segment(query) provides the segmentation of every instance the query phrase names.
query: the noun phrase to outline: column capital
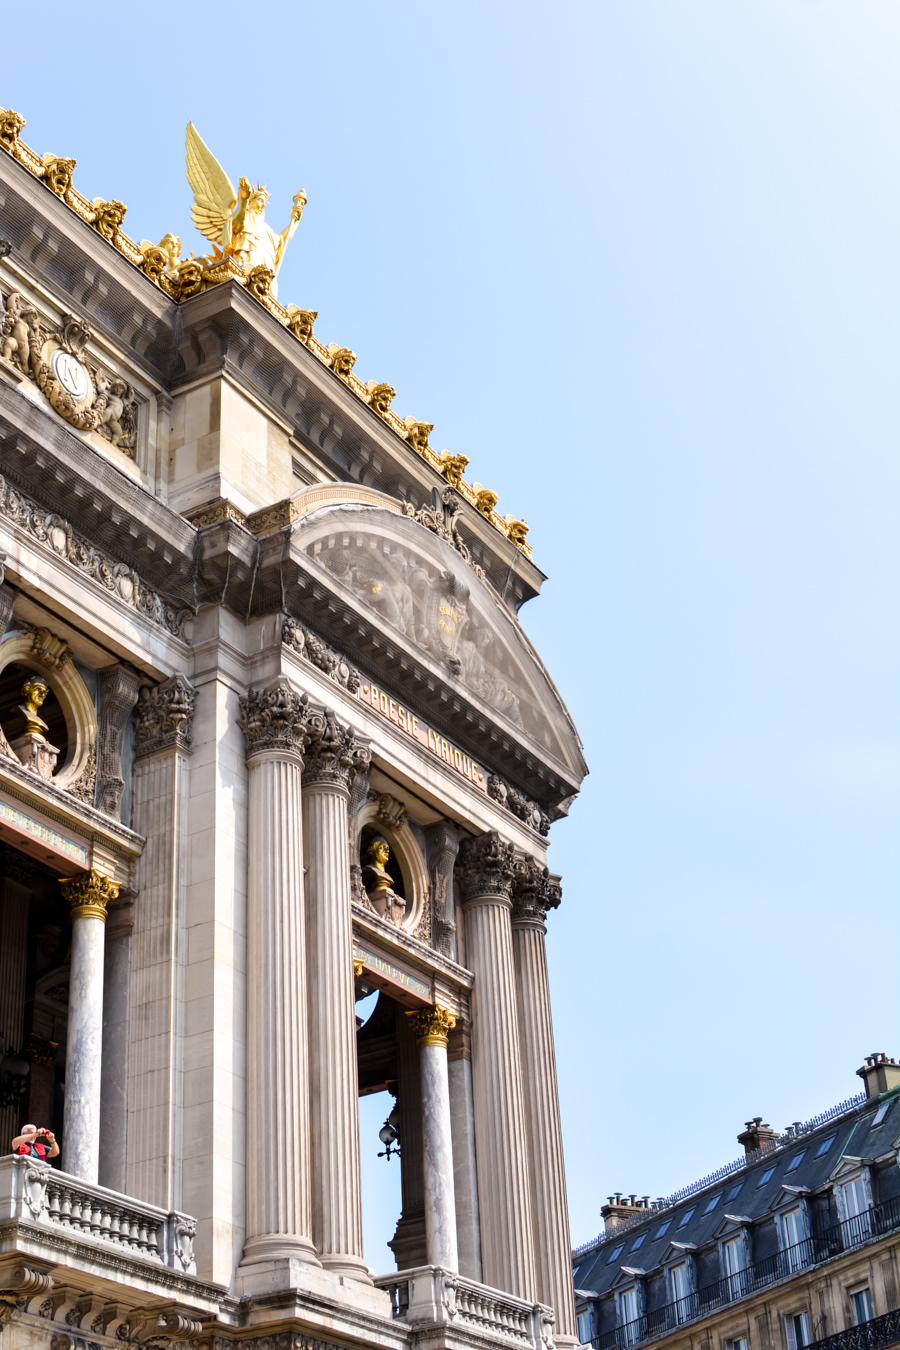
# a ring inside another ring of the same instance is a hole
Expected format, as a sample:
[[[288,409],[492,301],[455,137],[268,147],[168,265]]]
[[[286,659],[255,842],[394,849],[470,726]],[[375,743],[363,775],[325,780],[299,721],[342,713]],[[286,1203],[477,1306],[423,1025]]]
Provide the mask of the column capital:
[[[134,716],[135,727],[134,756],[138,758],[160,750],[175,749],[190,752],[196,691],[184,675],[177,673],[153,688],[145,686],[139,691]]]
[[[557,908],[561,900],[560,878],[550,874],[546,866],[527,856],[516,860],[512,894],[512,923],[521,925],[532,924],[543,927],[548,909]]]
[[[105,923],[107,915],[106,905],[118,898],[120,884],[93,868],[86,872],[70,878],[60,878],[60,885],[64,899],[70,904],[72,921],[79,918],[98,918]]]
[[[340,723],[329,710],[316,710],[310,714],[307,726],[308,739],[303,774],[303,786],[332,786],[348,792],[357,773],[363,772],[370,766],[371,752],[369,746],[356,738],[348,727]]]
[[[456,1016],[448,1010],[437,1004],[433,1007],[419,1010],[407,1011],[405,1015],[410,1019],[418,1045],[436,1045],[446,1048],[448,1044],[448,1034],[456,1026]]]
[[[251,688],[239,700],[241,715],[239,724],[245,736],[248,760],[267,751],[278,752],[283,758],[295,758],[301,761],[307,740],[307,725],[310,717],[307,695],[298,693],[284,676],[280,676],[262,689]]]
[[[460,884],[464,903],[480,898],[497,897],[509,900],[515,873],[515,856],[512,844],[502,839],[497,831],[489,831],[477,837],[464,839],[460,846],[455,868],[455,875]]]

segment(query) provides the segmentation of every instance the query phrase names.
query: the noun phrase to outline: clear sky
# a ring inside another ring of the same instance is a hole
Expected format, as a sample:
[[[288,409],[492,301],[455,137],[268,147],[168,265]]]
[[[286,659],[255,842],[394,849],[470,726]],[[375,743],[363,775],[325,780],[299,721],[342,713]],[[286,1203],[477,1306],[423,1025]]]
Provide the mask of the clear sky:
[[[898,709],[898,315],[900,311],[900,8],[895,0],[595,0],[591,3],[288,3],[132,8],[97,0],[87,10],[66,3],[6,8],[0,103],[24,114],[32,148],[77,157],[76,184],[87,196],[120,197],[132,239],[177,232],[198,253],[207,246],[190,228],[183,131],[190,117],[230,173],[269,182],[271,223],[281,229],[301,185],[310,201],[279,278],[281,300],[318,310],[317,335],[358,352],[357,374],[395,384],[397,412],[435,423],[432,444],[470,456],[469,476],[500,492],[500,509],[529,519],[535,558],[550,580],[521,616],[579,725],[592,773],[569,819],[553,828],[550,861],[565,887],[548,939],[574,1243],[600,1231],[599,1205],[611,1190],[662,1195],[737,1155],[736,1132],[755,1113],[779,1128],[855,1093],[866,1052],[900,1053],[895,967],[900,776]],[[368,1261],[388,1270],[398,1164],[374,1160],[385,1097],[363,1110]]]

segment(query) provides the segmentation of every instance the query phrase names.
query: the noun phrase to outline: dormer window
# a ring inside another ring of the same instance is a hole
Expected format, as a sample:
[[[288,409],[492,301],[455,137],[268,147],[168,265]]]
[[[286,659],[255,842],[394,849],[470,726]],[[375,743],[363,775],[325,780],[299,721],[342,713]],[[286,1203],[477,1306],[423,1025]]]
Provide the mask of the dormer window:
[[[680,1323],[686,1321],[693,1315],[692,1302],[690,1295],[690,1282],[687,1262],[682,1262],[670,1268],[670,1277],[673,1303],[675,1308],[675,1320]]]
[[[879,1107],[872,1122],[872,1128],[879,1126],[882,1124],[893,1103],[892,1100],[884,1103]]]
[[[741,1181],[731,1187],[726,1196],[726,1203],[727,1203],[734,1199],[740,1192],[744,1183]]]
[[[693,1207],[683,1213],[678,1223],[678,1229],[682,1228],[690,1221],[696,1209]]]
[[[792,1172],[799,1166],[806,1154],[806,1150],[804,1149],[792,1157],[785,1171],[788,1173]]]
[[[703,1211],[704,1215],[713,1211],[718,1203],[722,1195],[717,1194],[708,1201]]]
[[[587,1345],[592,1341],[591,1328],[591,1314],[589,1310],[584,1312],[579,1313],[577,1317],[577,1333],[580,1345]]]
[[[771,1166],[764,1171],[757,1183],[757,1188],[761,1187],[767,1183],[772,1177],[775,1171],[775,1166]]]
[[[822,1141],[818,1146],[815,1153],[815,1157],[818,1158],[824,1156],[829,1150],[836,1136],[833,1134]]]
[[[635,1251],[642,1246],[646,1239],[647,1233],[642,1233],[636,1238],[631,1247],[631,1252]]]
[[[616,1246],[611,1253],[606,1264],[611,1264],[619,1258],[624,1249],[624,1242]]]
[[[671,1220],[666,1220],[658,1228],[655,1235],[654,1240],[657,1240],[664,1236],[670,1227]]]
[[[868,1240],[872,1233],[872,1216],[870,1210],[868,1191],[865,1177],[861,1174],[840,1186],[840,1196],[844,1213],[844,1219],[841,1225],[843,1248],[855,1246]]]

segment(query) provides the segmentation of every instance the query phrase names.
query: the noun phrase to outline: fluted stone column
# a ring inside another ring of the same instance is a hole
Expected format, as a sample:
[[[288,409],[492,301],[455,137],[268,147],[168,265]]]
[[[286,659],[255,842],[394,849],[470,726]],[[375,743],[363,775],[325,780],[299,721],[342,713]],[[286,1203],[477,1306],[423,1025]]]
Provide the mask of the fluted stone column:
[[[472,1000],[472,1056],[483,1275],[484,1283],[521,1298],[533,1300],[535,1286],[533,1242],[510,914],[514,863],[513,847],[493,831],[461,844],[456,870],[463,898],[467,960],[475,978]]]
[[[447,1056],[448,1033],[455,1025],[455,1015],[436,1004],[434,1008],[406,1013],[413,1025],[419,1049],[421,1081],[426,1242],[426,1262],[454,1273],[458,1272],[458,1260],[453,1159]]]
[[[93,1185],[98,1181],[100,1135],[101,1063],[106,906],[118,896],[119,884],[94,869],[75,877],[61,880],[62,895],[71,907],[72,928],[66,1061],[66,1085],[62,1150],[62,1166],[65,1171]]]
[[[448,1071],[453,1149],[457,1238],[460,1274],[482,1283],[481,1241],[474,1117],[474,1104],[471,1053],[471,1024],[457,1019],[457,1024],[448,1038]]]
[[[248,887],[247,947],[248,965],[247,1118],[247,1228],[243,1264],[295,1260],[319,1266],[312,1239],[309,1108],[310,1084],[308,1063],[306,918],[303,878],[301,775],[306,734],[306,702],[282,676],[264,689],[252,690],[240,700],[249,774]]]
[[[103,1146],[99,1161],[98,1181],[106,1188],[126,1194],[127,1178],[126,1170],[127,1154],[128,1114],[127,1106],[128,1082],[131,968],[131,950],[133,926],[133,905],[130,898],[117,904],[109,910],[105,934],[101,1096],[100,1109],[103,1126]]]
[[[536,1267],[536,1298],[556,1311],[555,1338],[558,1344],[577,1344],[565,1177],[545,944],[545,918],[547,909],[559,905],[561,893],[557,878],[550,878],[547,869],[530,858],[518,862],[513,890],[512,933],[516,973],[519,1031]]]
[[[356,1041],[348,836],[348,802],[353,775],[368,765],[370,752],[328,713],[311,715],[303,776],[302,810],[309,913],[309,1034],[311,1081],[311,1134],[313,1169],[313,1235],[317,1252],[324,1267],[355,1280],[372,1283],[363,1258],[362,1238]]]

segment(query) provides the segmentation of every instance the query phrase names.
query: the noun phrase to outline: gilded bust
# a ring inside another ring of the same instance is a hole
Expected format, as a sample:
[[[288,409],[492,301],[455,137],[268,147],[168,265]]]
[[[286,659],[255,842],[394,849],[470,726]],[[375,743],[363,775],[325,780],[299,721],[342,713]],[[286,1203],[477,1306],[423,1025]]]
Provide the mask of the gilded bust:
[[[38,714],[38,710],[45,700],[49,692],[49,685],[42,675],[35,674],[29,677],[20,690],[24,700],[23,704],[18,705],[18,710],[23,714],[26,723],[25,734],[34,734],[46,739],[47,725]]]
[[[393,890],[393,880],[386,869],[390,854],[389,846],[384,838],[380,836],[373,840],[366,851],[366,855],[369,860],[362,868],[362,876],[370,904],[375,912],[397,927],[401,927],[406,913],[406,901]]]

